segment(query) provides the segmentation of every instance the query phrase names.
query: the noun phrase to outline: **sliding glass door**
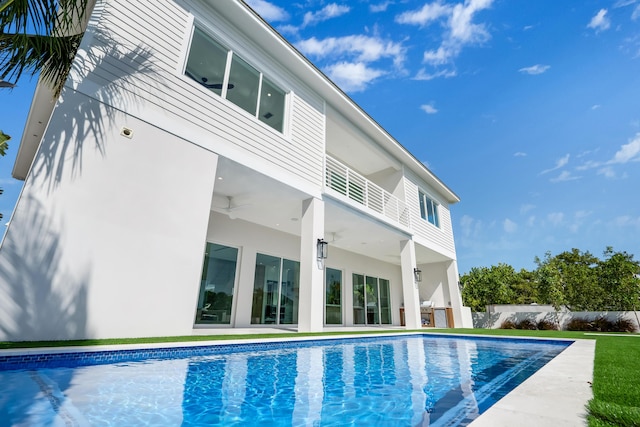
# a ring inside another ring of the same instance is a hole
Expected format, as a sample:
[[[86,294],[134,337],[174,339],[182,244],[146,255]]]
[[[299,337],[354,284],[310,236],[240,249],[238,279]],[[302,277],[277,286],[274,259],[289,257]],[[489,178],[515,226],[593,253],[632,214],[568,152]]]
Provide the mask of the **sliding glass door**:
[[[257,254],[251,319],[251,324],[298,324],[299,269],[299,262],[262,254]]]
[[[391,324],[391,316],[389,280],[357,274],[353,274],[352,278],[353,282],[353,308],[354,324],[364,324],[368,325],[385,324]]]
[[[207,243],[201,280],[201,284],[196,315],[196,324],[230,324],[232,312],[238,253],[237,248],[211,243]]]
[[[342,318],[342,271],[340,270],[329,268],[325,268],[325,324],[330,325],[339,325],[343,323]]]

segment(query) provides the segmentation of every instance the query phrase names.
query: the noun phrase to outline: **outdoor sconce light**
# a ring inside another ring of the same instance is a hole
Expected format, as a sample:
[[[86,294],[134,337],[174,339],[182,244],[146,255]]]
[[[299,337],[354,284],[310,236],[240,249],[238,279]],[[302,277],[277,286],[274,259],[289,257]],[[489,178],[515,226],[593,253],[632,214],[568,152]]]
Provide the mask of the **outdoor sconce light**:
[[[323,239],[318,239],[317,242],[317,256],[318,268],[320,269],[324,269],[324,264],[326,257],[327,259],[328,251],[328,243]]]
[[[317,242],[317,256],[318,260],[325,259],[327,258],[328,252],[328,243],[322,239],[318,239]]]
[[[413,269],[414,275],[414,279],[416,283],[420,283],[422,280],[422,271],[418,268],[417,267]]]

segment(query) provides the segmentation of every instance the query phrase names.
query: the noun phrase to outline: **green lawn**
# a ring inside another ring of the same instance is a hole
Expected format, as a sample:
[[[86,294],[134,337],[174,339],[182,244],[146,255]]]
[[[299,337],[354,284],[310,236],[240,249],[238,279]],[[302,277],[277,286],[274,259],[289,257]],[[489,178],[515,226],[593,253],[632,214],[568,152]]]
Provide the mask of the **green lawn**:
[[[640,427],[640,334],[627,334],[591,335],[580,332],[556,331],[542,331],[487,329],[445,329],[437,332],[486,335],[540,337],[544,338],[572,338],[596,340],[596,348],[593,377],[593,391],[594,397],[589,403],[589,427],[634,426]],[[0,342],[0,349],[10,349],[39,347],[126,344],[208,341],[215,340],[268,338],[276,337],[283,338],[289,336],[334,336],[360,334],[364,335],[378,333],[369,331],[356,332],[269,334],[196,336],[95,340],[31,342],[15,343]]]

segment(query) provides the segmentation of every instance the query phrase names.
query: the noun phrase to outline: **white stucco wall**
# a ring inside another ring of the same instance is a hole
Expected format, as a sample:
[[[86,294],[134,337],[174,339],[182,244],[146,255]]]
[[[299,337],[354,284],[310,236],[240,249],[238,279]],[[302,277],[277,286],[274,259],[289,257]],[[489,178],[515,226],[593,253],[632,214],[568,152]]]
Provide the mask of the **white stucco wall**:
[[[0,252],[0,340],[68,339],[173,335],[189,333],[192,327],[208,219],[217,163],[217,155],[178,138],[77,93],[66,91],[54,114],[23,189]],[[119,135],[122,125],[133,129],[133,137],[129,139]]]

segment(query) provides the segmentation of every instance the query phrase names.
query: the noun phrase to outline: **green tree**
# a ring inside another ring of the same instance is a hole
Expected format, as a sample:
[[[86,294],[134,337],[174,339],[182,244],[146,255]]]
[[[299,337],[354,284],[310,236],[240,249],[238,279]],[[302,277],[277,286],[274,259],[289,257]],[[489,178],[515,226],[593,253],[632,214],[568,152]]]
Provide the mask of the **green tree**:
[[[604,292],[604,297],[602,309],[607,310],[619,311],[636,310],[640,301],[640,262],[634,260],[632,255],[625,252],[614,252],[612,247],[607,247],[604,253],[604,260],[600,261],[598,265],[598,279],[600,286]]]
[[[514,296],[513,292],[514,284],[518,282],[518,276],[512,266],[501,263],[497,266],[473,268],[459,279],[462,286],[462,297],[464,305],[468,306],[475,312],[485,311],[487,305],[492,304],[508,304],[512,303]]]
[[[539,295],[542,302],[551,304],[557,309],[565,307],[572,311],[586,311],[597,310],[602,304],[603,293],[598,284],[596,267],[600,259],[587,252],[581,252],[575,248],[570,251],[565,251],[553,257],[547,252],[544,259],[534,258],[537,265],[536,273],[538,284]]]
[[[539,303],[538,288],[537,279],[535,273],[521,268],[520,272],[516,273],[515,279],[512,285],[513,300],[512,301],[513,304],[526,304]]]
[[[6,134],[1,130],[0,131],[0,156],[2,156],[6,155],[6,151],[8,148],[8,142],[11,138],[10,136]]]
[[[88,5],[94,0],[5,0],[0,2],[0,79],[4,80],[8,78],[17,81],[24,72],[34,75],[39,73],[42,81],[49,85],[57,97],[60,93],[71,67],[83,34],[81,23],[85,16]]]

